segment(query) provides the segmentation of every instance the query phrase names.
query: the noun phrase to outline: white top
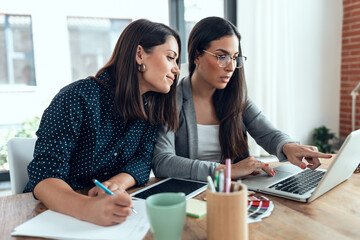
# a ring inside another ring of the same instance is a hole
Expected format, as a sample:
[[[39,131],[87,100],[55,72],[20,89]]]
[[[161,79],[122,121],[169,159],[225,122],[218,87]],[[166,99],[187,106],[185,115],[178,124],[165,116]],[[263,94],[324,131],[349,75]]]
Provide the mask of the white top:
[[[219,139],[219,125],[205,125],[197,124],[198,136],[198,152],[197,159],[202,160],[214,162],[220,162],[221,156],[221,151]]]

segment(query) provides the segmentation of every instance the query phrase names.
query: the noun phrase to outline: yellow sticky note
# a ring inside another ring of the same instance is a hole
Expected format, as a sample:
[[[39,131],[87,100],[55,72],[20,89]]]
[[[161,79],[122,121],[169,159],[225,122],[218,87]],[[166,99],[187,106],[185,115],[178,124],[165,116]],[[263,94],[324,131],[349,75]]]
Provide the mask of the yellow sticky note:
[[[186,211],[187,215],[199,218],[205,215],[206,215],[206,202],[204,201],[199,200],[195,199],[189,199],[186,204]]]

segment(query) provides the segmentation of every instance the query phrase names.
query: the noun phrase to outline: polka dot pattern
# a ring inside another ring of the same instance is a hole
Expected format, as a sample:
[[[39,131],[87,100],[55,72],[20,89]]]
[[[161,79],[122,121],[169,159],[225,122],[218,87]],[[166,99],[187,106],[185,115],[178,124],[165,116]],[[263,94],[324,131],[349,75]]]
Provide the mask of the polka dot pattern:
[[[37,133],[38,139],[36,143],[33,160],[28,167],[29,181],[23,192],[31,192],[38,183],[47,178],[56,178],[64,180],[75,190],[93,186],[91,179],[95,178],[101,181],[107,180],[113,176],[123,172],[128,173],[133,176],[139,186],[145,185],[148,180],[151,166],[151,158],[156,138],[157,127],[146,121],[140,120],[128,121],[126,125],[115,109],[113,96],[110,90],[106,87],[92,79],[84,79],[75,82],[63,88],[54,98],[49,106],[44,112],[39,129]],[[103,80],[108,79],[108,75],[105,71],[99,78]]]

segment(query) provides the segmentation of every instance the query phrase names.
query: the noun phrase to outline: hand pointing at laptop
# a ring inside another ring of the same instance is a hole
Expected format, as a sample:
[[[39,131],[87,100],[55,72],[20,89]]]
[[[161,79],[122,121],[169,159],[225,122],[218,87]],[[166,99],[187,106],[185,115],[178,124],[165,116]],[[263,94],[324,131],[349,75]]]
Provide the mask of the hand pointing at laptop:
[[[319,152],[318,151],[317,147],[314,146],[300,145],[296,143],[288,143],[283,146],[283,152],[291,163],[303,169],[308,168],[313,170],[320,166],[321,164],[320,158],[331,158],[332,156],[333,155],[326,154]],[[307,164],[302,161],[306,159]]]
[[[320,166],[321,164],[320,158],[331,158],[332,155],[322,153],[314,146],[301,145],[296,143],[286,143],[283,147],[283,152],[286,156],[290,163],[304,169],[307,167],[312,170],[313,170]],[[232,165],[232,179],[235,179],[249,175],[256,175],[261,173],[260,169],[267,173],[270,176],[274,176],[277,172],[268,166],[270,165],[257,160],[255,157],[251,156],[247,158]],[[226,165],[220,164],[216,170],[224,169]],[[306,160],[307,164],[302,161]]]

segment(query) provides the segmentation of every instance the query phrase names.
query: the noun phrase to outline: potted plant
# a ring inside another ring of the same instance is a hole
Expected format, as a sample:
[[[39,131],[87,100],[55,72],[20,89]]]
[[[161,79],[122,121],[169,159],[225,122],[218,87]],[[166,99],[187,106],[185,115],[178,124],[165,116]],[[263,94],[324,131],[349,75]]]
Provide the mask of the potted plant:
[[[328,127],[323,126],[316,128],[315,128],[313,136],[313,144],[317,147],[320,152],[327,153],[335,153],[332,147],[333,141],[337,139],[337,138],[334,133],[332,133],[331,134],[330,129],[326,128]]]

